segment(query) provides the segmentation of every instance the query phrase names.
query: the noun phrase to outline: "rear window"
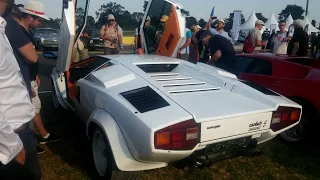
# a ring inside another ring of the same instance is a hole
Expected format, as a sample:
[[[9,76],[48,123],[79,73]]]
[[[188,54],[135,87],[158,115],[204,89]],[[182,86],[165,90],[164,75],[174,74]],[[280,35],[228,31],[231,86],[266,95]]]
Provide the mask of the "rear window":
[[[238,73],[259,74],[260,75],[268,75],[268,76],[272,75],[272,63],[267,60],[263,59],[250,57],[242,56],[237,56],[236,59],[239,62],[235,63],[237,64],[237,68],[236,69]]]

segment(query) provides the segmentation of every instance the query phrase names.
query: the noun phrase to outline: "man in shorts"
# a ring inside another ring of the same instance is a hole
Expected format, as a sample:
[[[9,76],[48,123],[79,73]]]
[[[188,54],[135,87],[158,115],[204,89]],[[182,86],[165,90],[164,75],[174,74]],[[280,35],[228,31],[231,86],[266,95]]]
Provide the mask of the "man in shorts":
[[[30,122],[31,122],[35,112],[25,83],[20,71],[20,69],[10,44],[5,34],[6,22],[3,17],[9,12],[14,3],[14,0],[0,0],[0,78],[0,180],[15,179],[20,179],[41,180],[41,172],[36,147],[36,141],[34,133],[30,128]]]

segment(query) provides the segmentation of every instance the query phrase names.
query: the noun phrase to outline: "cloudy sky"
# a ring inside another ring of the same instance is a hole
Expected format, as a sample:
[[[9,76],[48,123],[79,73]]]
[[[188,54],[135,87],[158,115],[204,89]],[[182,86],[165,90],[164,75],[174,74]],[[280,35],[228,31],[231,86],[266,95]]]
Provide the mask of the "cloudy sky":
[[[211,9],[214,5],[216,7],[215,14],[220,18],[224,18],[228,17],[230,12],[233,12],[233,10],[242,10],[246,20],[252,12],[261,12],[264,16],[268,18],[273,13],[277,16],[281,11],[281,10],[285,8],[287,4],[296,4],[301,6],[305,8],[307,0],[222,0],[174,0],[175,2],[179,2],[186,10],[190,11],[191,15],[199,19],[201,18],[208,19],[210,14]],[[45,9],[49,17],[54,18],[61,16],[61,6],[62,0],[37,0],[45,4]],[[128,11],[133,12],[141,12],[143,9],[143,4],[144,0],[116,0],[111,1],[123,5]],[[317,27],[320,20],[320,0],[310,0],[309,9],[309,20],[315,19],[317,22]],[[89,14],[95,16],[94,12],[100,8],[101,5],[110,1],[104,0],[91,0]],[[24,4],[26,0],[14,0],[18,3]]]

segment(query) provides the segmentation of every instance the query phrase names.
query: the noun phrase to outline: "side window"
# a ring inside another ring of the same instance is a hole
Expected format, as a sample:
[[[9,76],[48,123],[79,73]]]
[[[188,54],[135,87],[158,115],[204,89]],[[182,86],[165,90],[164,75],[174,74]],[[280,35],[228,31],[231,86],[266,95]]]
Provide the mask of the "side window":
[[[237,73],[244,73],[249,64],[251,63],[253,59],[249,57],[243,56],[236,56],[236,69]]]
[[[166,27],[166,23],[169,19],[170,14],[172,6],[171,4],[166,1],[162,0],[160,1],[152,1],[151,5],[148,12],[147,17],[151,19],[150,20],[146,20],[143,29],[145,39],[148,53],[152,54],[153,52],[154,54],[157,49],[159,44],[163,33]]]
[[[88,1],[86,0],[77,0],[76,3],[76,37],[75,35],[76,39],[77,39],[80,33],[84,27],[85,25],[86,16],[87,6]]]
[[[251,63],[247,66],[244,72],[250,74],[254,74],[270,76],[272,75],[272,63],[270,61],[262,59],[256,58],[254,58]]]
[[[308,58],[294,58],[290,59],[285,59],[288,61],[303,65],[308,65],[309,64],[311,60]]]

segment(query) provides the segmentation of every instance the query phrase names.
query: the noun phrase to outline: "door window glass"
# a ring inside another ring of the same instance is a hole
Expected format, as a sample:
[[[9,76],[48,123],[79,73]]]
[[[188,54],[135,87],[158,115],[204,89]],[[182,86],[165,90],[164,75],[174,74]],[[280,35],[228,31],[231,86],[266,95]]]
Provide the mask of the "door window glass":
[[[148,53],[150,54],[155,53],[160,42],[163,33],[166,27],[166,22],[168,22],[170,15],[172,5],[169,3],[163,0],[156,0],[152,1],[151,5],[147,13],[147,18],[144,25],[143,30],[147,48]],[[148,20],[150,17],[150,21]]]

